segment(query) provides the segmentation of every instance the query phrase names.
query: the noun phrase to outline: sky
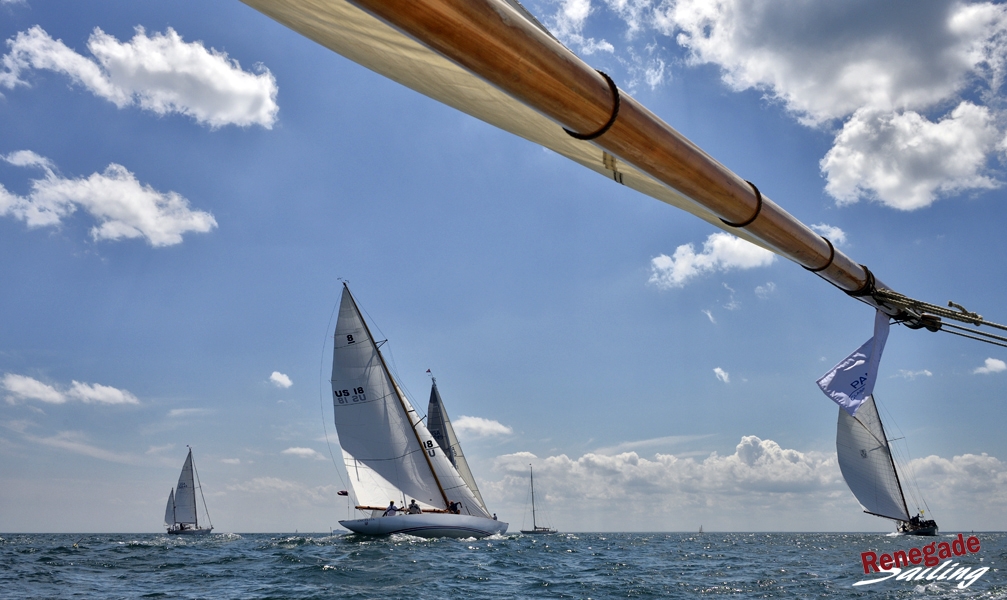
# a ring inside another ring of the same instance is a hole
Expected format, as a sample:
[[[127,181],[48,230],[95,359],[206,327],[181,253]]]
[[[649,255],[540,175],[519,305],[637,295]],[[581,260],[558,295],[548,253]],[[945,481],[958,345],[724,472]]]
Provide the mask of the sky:
[[[872,335],[873,311],[801,268],[545,150],[387,80],[297,34],[236,0],[170,2],[0,0],[0,532],[155,532],[190,445],[214,528],[234,532],[328,531],[348,516],[327,384],[336,304],[347,280],[401,384],[417,406],[425,409],[432,371],[489,508],[516,529],[528,525],[528,465],[534,465],[539,513],[562,531],[852,531],[891,531],[891,522],[865,515],[843,482],[835,457],[836,408],[814,382]],[[794,0],[529,0],[525,6],[570,49],[679,131],[901,293],[940,305],[952,300],[994,322],[1005,322],[1007,111],[1002,91],[1007,58],[1007,6],[982,2],[817,3]],[[1007,530],[1006,350],[958,337],[892,326],[875,391],[891,437],[901,438],[927,512],[945,530]]]

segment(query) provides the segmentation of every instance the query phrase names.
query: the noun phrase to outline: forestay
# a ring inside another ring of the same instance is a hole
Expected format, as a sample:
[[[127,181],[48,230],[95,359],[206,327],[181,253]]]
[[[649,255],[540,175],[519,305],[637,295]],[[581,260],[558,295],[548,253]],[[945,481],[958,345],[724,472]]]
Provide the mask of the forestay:
[[[473,493],[483,510],[487,510],[485,503],[479,491],[474,477],[468,464],[442,401],[435,381],[433,381],[427,412],[427,424],[430,432]]]
[[[840,469],[849,487],[866,511],[881,516],[902,521],[909,521],[909,516],[889,447],[873,396],[868,396],[856,411],[855,416],[850,416],[844,408],[839,408],[836,445]]]
[[[186,524],[197,524],[196,502],[191,450],[190,450],[182,469],[174,494],[174,509],[175,523]]]
[[[434,440],[392,378],[348,289],[344,287],[334,338],[332,385],[335,423],[341,447],[351,460],[361,463],[403,494],[422,503],[442,509],[447,508],[449,502],[461,502],[464,513],[485,517],[489,516]],[[371,497],[385,487],[380,480],[369,477],[371,484],[350,475],[358,501]]]

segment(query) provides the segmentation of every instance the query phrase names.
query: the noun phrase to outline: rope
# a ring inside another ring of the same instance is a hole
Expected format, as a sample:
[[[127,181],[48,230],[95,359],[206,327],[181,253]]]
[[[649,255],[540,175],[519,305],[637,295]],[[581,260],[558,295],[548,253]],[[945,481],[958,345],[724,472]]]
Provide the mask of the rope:
[[[876,289],[871,296],[880,304],[886,304],[909,313],[909,318],[901,321],[908,326],[916,329],[924,327],[933,332],[940,331],[1002,347],[1007,347],[1007,337],[1002,336],[941,321],[950,320],[977,326],[986,326],[1007,331],[1007,326],[985,320],[979,313],[969,311],[959,304],[949,301],[947,307],[932,304],[914,299],[889,289]]]

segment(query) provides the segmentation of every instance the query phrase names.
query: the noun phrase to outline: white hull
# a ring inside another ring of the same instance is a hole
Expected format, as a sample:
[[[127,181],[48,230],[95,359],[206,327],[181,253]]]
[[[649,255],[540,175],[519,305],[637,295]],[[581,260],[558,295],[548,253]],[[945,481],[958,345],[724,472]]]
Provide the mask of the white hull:
[[[476,538],[505,533],[509,523],[482,517],[442,513],[424,513],[339,521],[340,525],[358,534],[378,536],[400,533],[429,538],[433,537]]]

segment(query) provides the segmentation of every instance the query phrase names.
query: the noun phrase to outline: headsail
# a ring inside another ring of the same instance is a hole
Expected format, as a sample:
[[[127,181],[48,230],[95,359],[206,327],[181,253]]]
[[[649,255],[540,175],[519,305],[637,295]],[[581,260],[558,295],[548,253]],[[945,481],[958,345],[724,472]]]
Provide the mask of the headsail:
[[[459,441],[456,435],[440,396],[435,379],[432,384],[427,413],[427,426],[430,432],[473,493],[483,509],[487,510],[474,478],[465,458]]]
[[[190,449],[184,464],[175,489],[175,495],[174,499],[175,503],[175,522],[182,524],[197,524],[197,514],[192,459],[192,453]]]
[[[867,512],[880,516],[902,521],[910,519],[887,439],[873,397],[869,395],[859,407],[854,416],[850,416],[844,408],[840,407],[837,428],[837,455],[841,471],[850,489]]]
[[[176,524],[175,517],[174,494],[174,490],[172,489],[169,494],[166,506],[164,519],[164,523],[169,526]]]
[[[334,337],[332,384],[335,423],[341,446],[347,454],[367,467],[408,497],[438,508],[447,508],[450,502],[460,502],[464,513],[485,517],[489,516],[420,420],[416,412],[392,378],[348,288],[344,287]],[[371,494],[350,476],[358,499]]]

